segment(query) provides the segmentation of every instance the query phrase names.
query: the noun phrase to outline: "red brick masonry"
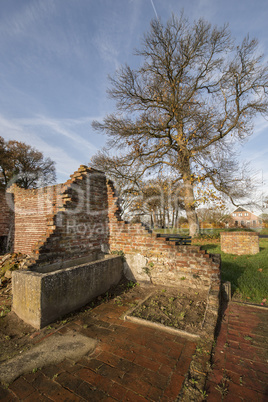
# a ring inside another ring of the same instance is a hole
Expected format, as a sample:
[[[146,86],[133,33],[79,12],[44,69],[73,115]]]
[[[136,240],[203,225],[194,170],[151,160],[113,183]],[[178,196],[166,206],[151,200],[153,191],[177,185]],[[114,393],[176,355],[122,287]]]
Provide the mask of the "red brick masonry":
[[[108,182],[109,228],[109,243],[111,251],[123,251],[127,258],[127,262],[135,277],[139,281],[144,281],[146,274],[154,284],[164,284],[174,286],[183,286],[185,285],[201,287],[208,287],[212,283],[220,285],[220,256],[208,254],[198,246],[183,246],[175,245],[174,242],[168,242],[163,238],[158,238],[155,233],[150,233],[140,224],[130,224],[123,221],[120,217],[120,207],[116,192],[111,182]],[[135,263],[134,255],[138,258],[138,263]],[[134,265],[143,265],[140,269]]]
[[[268,401],[268,309],[241,304],[230,303],[225,313],[218,338],[214,356],[214,368],[207,382],[208,401],[212,402],[221,400],[228,401]]]
[[[221,250],[227,253],[241,255],[251,254],[255,254],[259,252],[259,238],[258,233],[254,232],[246,232],[244,231],[238,232],[221,232]]]
[[[81,166],[66,183],[34,190],[27,190],[12,186],[11,190],[14,194],[15,212],[15,236],[14,251],[32,254],[37,261],[56,261],[60,259],[71,259],[91,255],[96,259],[98,254],[108,247],[108,227],[106,179],[104,173]]]
[[[7,205],[10,203],[8,202],[13,203],[12,196],[8,194],[6,195],[5,191],[1,190],[0,191],[0,236],[8,236],[10,228],[10,221],[12,217],[12,208],[9,208],[13,206],[11,205]]]

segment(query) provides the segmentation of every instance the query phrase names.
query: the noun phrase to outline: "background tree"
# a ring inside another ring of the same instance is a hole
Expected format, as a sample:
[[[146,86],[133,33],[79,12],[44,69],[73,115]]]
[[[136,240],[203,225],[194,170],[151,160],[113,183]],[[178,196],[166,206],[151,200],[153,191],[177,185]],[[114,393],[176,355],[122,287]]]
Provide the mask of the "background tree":
[[[235,196],[237,185],[237,164],[233,150],[235,141],[241,141],[251,134],[253,118],[259,113],[263,114],[267,113],[267,90],[268,82],[267,65],[262,66],[262,56],[257,53],[257,40],[245,38],[239,46],[234,46],[227,26],[212,28],[209,23],[201,19],[191,25],[182,15],[179,19],[173,16],[165,26],[158,20],[152,21],[150,31],[144,37],[142,48],[135,53],[143,58],[143,62],[139,68],[135,70],[126,65],[121,67],[111,81],[110,96],[116,100],[117,113],[106,116],[103,123],[97,122],[92,123],[94,128],[109,135],[108,146],[122,150],[121,163],[133,167],[137,162],[142,166],[141,173],[165,165],[171,168],[184,185],[184,203],[191,235],[195,235],[199,230],[194,189],[198,183],[210,183],[219,191]]]
[[[133,201],[130,213],[144,217],[143,221],[147,221],[152,227],[159,227],[163,228],[168,227],[173,227],[177,225],[180,210],[184,208],[183,204],[178,186],[168,177],[161,176],[150,180],[143,181],[139,188],[139,191]]]
[[[121,201],[121,206],[123,213],[123,218],[129,220],[133,221],[134,216],[138,217],[138,222],[142,221],[152,226],[157,226],[161,227],[170,226],[175,226],[179,215],[179,211],[184,208],[180,186],[178,186],[176,177],[171,175],[167,176],[160,174],[156,177],[151,179],[149,175],[141,179],[142,166],[137,163],[133,166],[125,165],[122,161],[120,156],[111,157],[103,150],[92,157],[90,166],[105,172],[107,177],[113,181],[119,197]]]
[[[268,213],[262,213],[260,216],[260,217],[262,221],[265,225],[266,227],[268,224]]]
[[[197,212],[200,223],[201,222],[204,224],[211,224],[215,226],[216,227],[224,227],[226,223],[231,223],[232,219],[227,209],[222,206],[221,208],[216,205],[212,206],[203,208],[198,208]]]
[[[19,186],[25,188],[37,188],[35,187],[51,184],[56,181],[55,164],[50,158],[44,158],[43,153],[38,151],[32,147],[22,142],[16,141],[6,141],[0,136],[0,185],[5,188],[11,183],[14,182]]]
[[[268,197],[266,196],[264,196],[263,205],[264,209],[268,209]]]

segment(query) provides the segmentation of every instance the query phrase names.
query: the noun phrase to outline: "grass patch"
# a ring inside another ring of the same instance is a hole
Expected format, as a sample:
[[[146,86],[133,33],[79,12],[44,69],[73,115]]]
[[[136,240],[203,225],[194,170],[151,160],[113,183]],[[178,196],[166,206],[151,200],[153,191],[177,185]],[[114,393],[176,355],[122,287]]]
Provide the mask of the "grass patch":
[[[210,233],[205,233],[199,234],[199,235],[194,237],[193,242],[193,244],[200,242],[201,243],[205,243],[203,242],[209,243],[210,241],[214,241],[218,242],[220,239],[220,233],[218,232],[212,233],[212,232]]]
[[[268,228],[263,228],[262,230],[261,228],[260,234],[263,235],[268,235]]]
[[[260,253],[253,255],[247,255],[239,256],[225,253],[221,251],[220,243],[214,244],[207,243],[202,245],[201,248],[207,250],[208,253],[217,253],[221,254],[222,263],[221,268],[222,281],[230,281],[232,286],[232,292],[234,299],[238,299],[249,302],[261,304],[262,303],[267,305],[268,296],[268,239],[260,239],[259,243],[260,245]]]
[[[173,234],[188,235],[189,233],[189,229],[185,228],[166,228],[162,229],[158,228],[155,228],[153,229],[155,233],[166,234]]]

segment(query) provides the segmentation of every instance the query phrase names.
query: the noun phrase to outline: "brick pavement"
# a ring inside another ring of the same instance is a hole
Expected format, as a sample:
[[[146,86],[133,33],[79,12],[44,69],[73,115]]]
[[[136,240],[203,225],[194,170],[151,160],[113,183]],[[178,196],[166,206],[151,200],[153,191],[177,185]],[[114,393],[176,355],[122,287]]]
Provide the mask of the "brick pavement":
[[[9,401],[84,401],[175,401],[182,388],[196,345],[195,343],[185,338],[158,330],[121,320],[120,317],[129,307],[128,301],[121,298],[118,304],[113,299],[106,303],[102,304],[67,324],[56,332],[63,335],[69,331],[74,331],[99,340],[95,353],[89,356],[85,356],[77,362],[66,360],[58,364],[51,365],[32,373],[25,374],[18,378],[8,388],[0,387],[0,400]]]
[[[212,402],[225,401],[247,401],[254,402],[261,401],[263,402],[268,401],[268,308],[262,308],[241,304],[231,302],[225,311],[215,349],[213,370],[210,375],[206,384],[208,396],[206,400]]]
[[[76,362],[67,359],[59,364],[54,364],[32,373],[25,374],[13,382],[7,389],[0,386],[0,400],[7,401],[118,401],[175,401],[182,390],[185,378],[196,347],[195,343],[179,336],[172,335],[162,331],[123,321],[120,318],[134,301],[127,294],[117,300],[112,300],[84,313],[75,315],[71,321],[48,335],[52,337],[56,333],[66,334],[71,330],[99,340],[95,353]],[[268,381],[268,309],[230,303],[225,312],[215,348],[213,370],[209,375],[206,385],[207,401],[268,401],[267,385]],[[42,341],[38,333],[31,336],[32,344]],[[200,352],[196,352],[197,358]]]

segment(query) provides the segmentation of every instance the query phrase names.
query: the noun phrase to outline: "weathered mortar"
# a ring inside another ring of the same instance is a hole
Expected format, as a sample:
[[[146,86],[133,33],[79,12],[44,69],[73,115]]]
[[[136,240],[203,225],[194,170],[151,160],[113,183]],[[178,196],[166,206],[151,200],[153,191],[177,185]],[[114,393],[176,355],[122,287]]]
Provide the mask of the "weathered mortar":
[[[259,253],[259,237],[258,233],[241,231],[242,232],[233,231],[235,232],[221,232],[221,250],[226,253],[239,255],[254,254]]]

